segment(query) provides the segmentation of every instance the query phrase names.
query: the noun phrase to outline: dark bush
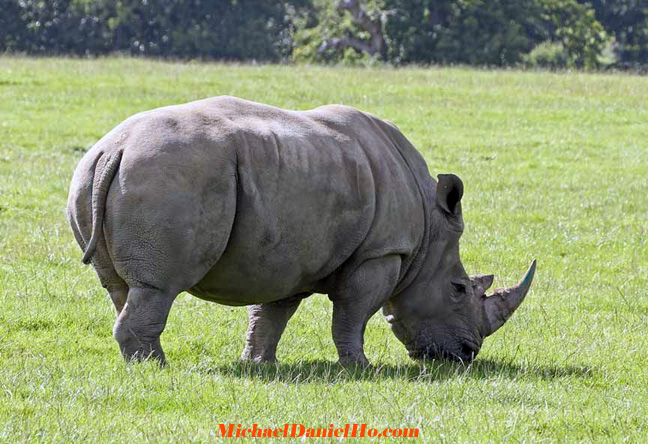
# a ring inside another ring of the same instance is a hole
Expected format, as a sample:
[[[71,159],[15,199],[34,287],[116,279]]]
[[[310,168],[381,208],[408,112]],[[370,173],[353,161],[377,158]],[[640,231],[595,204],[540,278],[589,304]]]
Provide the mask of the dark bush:
[[[0,50],[21,51],[31,54],[103,54],[114,51],[156,56],[193,57],[240,60],[251,59],[278,61],[291,52],[291,39],[285,34],[289,25],[286,21],[286,3],[267,0],[69,0],[40,1],[34,0],[0,0],[2,8],[2,23],[8,24],[0,28]]]
[[[616,41],[615,52],[619,60],[619,66],[648,65],[648,2],[644,0],[592,0],[591,4],[596,12],[596,17],[610,34],[614,36]]]
[[[529,52],[542,37],[543,32],[542,13],[542,5],[536,0],[465,0],[454,2],[446,29],[441,32],[437,47],[437,60],[444,62],[483,65],[513,65],[519,62],[523,54]]]

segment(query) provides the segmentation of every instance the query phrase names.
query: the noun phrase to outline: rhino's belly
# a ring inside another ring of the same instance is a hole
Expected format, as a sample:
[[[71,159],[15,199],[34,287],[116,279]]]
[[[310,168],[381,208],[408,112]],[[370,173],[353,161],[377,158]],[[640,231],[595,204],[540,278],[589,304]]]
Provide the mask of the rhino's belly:
[[[359,212],[345,221],[341,216],[337,218],[338,224],[312,222],[308,225],[296,217],[287,222],[277,222],[281,217],[264,217],[248,208],[238,213],[227,247],[221,257],[189,292],[200,298],[227,305],[245,305],[277,301],[299,294],[325,291],[322,282],[344,264],[354,252],[366,233],[367,216]],[[327,220],[322,214],[321,220]]]
[[[268,302],[272,301],[259,301],[257,295],[246,293],[224,293],[220,290],[212,289],[206,289],[200,284],[198,284],[187,291],[192,295],[207,301],[230,306],[242,306]]]
[[[291,296],[305,293],[303,292],[296,292],[286,295],[275,295],[268,297],[268,294],[253,293],[244,291],[239,292],[235,292],[212,289],[206,289],[198,284],[187,291],[192,295],[204,300],[217,303],[222,305],[235,306],[242,306],[272,302],[288,298]]]
[[[238,306],[271,302],[281,300],[299,294],[314,292],[317,285],[312,276],[304,276],[299,274],[295,268],[287,264],[283,273],[277,273],[274,267],[263,266],[254,257],[244,263],[226,257],[213,267],[198,284],[187,291],[191,294],[205,300],[225,305]]]

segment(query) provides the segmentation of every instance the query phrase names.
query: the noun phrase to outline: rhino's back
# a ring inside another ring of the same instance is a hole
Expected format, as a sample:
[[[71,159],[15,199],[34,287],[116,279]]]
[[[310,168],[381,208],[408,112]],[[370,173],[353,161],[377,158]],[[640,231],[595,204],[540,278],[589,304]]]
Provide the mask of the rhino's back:
[[[409,169],[378,119],[350,108],[331,106],[303,112],[289,111],[229,97],[221,97],[156,110],[133,117],[123,124],[132,135],[125,151],[120,180],[121,192],[110,192],[114,199],[127,199],[131,202],[146,202],[151,219],[166,217],[155,213],[157,208],[168,213],[170,200],[192,207],[191,215],[170,224],[172,230],[196,232],[196,240],[186,247],[196,249],[202,264],[209,263],[208,271],[189,291],[195,295],[218,302],[237,305],[272,301],[298,293],[324,290],[322,283],[329,275],[349,264],[392,252],[406,256],[414,253],[420,242],[422,214],[420,193]],[[213,245],[214,233],[205,228],[221,220],[233,221],[219,228],[219,238],[226,239],[226,245]],[[218,204],[218,198],[226,199],[235,194],[235,208]],[[117,233],[121,224],[108,222],[107,227]],[[146,196],[152,190],[158,190],[153,199]],[[217,258],[209,252],[223,251]],[[222,233],[225,226],[230,227],[228,233]],[[131,250],[128,258],[138,255]]]

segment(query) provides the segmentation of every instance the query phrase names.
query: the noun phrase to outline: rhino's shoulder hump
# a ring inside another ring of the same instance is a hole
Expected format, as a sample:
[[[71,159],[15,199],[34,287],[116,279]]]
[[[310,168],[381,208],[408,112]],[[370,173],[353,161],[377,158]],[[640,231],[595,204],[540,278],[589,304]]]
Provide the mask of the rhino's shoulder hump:
[[[357,120],[366,120],[368,114],[352,107],[338,104],[332,104],[314,108],[315,109],[301,112],[304,116],[316,121],[326,124],[348,125],[359,122]]]

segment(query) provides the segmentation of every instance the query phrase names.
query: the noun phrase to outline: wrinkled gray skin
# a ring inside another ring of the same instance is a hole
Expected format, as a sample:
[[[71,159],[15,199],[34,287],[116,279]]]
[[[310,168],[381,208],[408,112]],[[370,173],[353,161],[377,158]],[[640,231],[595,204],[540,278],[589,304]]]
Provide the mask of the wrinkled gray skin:
[[[333,338],[342,364],[368,364],[363,351],[363,334],[368,320],[381,306],[395,333],[413,357],[449,357],[469,362],[478,353],[484,337],[506,320],[511,313],[486,309],[486,299],[505,299],[507,289],[489,298],[483,296],[493,276],[468,277],[460,261],[458,244],[463,228],[460,202],[464,186],[455,175],[441,175],[439,185],[429,174],[424,160],[393,124],[346,106],[330,105],[307,111],[289,111],[230,97],[219,97],[135,114],[106,135],[83,157],[74,174],[68,201],[68,219],[87,262],[91,261],[118,312],[113,334],[127,360],[153,357],[165,362],[160,340],[172,303],[182,290],[203,299],[227,305],[248,305],[249,325],[243,359],[257,362],[274,360],[278,339],[303,298],[315,293],[327,293],[333,304]]]

